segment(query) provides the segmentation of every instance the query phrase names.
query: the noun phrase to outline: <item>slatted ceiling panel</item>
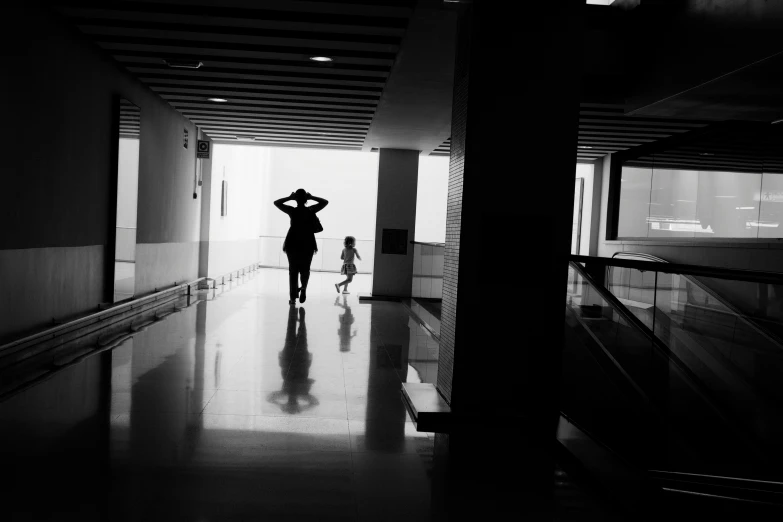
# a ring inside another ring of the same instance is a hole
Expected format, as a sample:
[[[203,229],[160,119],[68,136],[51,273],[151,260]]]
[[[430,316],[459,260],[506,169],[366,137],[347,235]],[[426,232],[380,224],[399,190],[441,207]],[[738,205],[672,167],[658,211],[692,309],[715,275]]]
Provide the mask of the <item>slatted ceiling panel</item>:
[[[729,126],[717,127],[697,136],[692,140],[668,147],[664,146],[654,152],[626,161],[624,165],[643,168],[728,172],[760,173],[764,172],[773,173],[781,172],[783,165],[783,149],[779,145],[783,131],[768,125],[756,124],[738,126],[734,124]]]
[[[124,99],[120,99],[119,130],[120,138],[139,139],[140,133],[140,108]]]
[[[431,156],[450,156],[450,152],[451,138],[449,137],[440,145],[429,154]]]
[[[586,160],[594,160],[610,154],[669,137],[705,126],[707,122],[691,120],[679,120],[626,116],[622,106],[598,104],[581,104],[578,131],[577,159]]]
[[[261,144],[361,149],[412,13],[415,0],[277,0],[273,2],[256,2],[249,0],[179,0],[99,2],[83,0],[61,0],[59,10],[87,36],[113,55],[116,60],[216,141],[236,141],[236,136],[251,136]],[[169,61],[202,61],[199,69],[174,69],[165,63]],[[309,56],[329,56],[335,60],[326,64],[310,61]],[[209,102],[208,97],[228,99],[227,103]]]

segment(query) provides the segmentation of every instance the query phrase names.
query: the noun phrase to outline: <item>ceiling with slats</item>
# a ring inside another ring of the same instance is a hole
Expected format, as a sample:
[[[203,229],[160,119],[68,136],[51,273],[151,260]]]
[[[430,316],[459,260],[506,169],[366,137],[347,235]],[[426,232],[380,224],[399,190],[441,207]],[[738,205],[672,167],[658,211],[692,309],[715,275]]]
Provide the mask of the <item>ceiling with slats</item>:
[[[97,2],[80,0],[60,0],[58,10],[127,69],[218,142],[252,141],[260,144],[328,148],[361,149],[408,24],[416,0],[353,0],[331,1],[174,0]],[[172,68],[166,63],[203,62],[198,69]],[[314,56],[332,57],[332,62],[320,63],[309,59]],[[227,102],[211,101],[207,98],[221,98]]]
[[[730,172],[755,173],[783,173],[783,152],[779,145],[783,139],[783,126],[778,126],[755,122],[727,122],[723,124],[717,124],[696,135],[687,137],[675,143],[661,142],[646,150],[631,151],[630,158],[624,161],[623,165],[640,168]]]
[[[440,145],[432,151],[429,155],[432,156],[450,156],[450,142],[451,138],[449,137]]]
[[[710,122],[694,120],[666,119],[662,118],[625,116],[623,106],[613,105],[582,103],[580,107],[577,153],[577,160],[591,161],[616,152],[626,150],[642,144],[652,142],[706,126]]]

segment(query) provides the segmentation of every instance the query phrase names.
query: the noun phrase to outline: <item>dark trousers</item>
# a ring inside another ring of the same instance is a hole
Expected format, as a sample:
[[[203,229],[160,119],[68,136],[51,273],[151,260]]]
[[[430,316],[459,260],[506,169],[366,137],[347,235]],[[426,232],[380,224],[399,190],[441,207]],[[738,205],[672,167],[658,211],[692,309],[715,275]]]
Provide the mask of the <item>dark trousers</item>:
[[[306,290],[310,275],[310,266],[315,252],[304,253],[296,252],[286,252],[289,265],[289,287],[290,299],[296,299],[298,296],[299,280],[301,277],[301,288]]]

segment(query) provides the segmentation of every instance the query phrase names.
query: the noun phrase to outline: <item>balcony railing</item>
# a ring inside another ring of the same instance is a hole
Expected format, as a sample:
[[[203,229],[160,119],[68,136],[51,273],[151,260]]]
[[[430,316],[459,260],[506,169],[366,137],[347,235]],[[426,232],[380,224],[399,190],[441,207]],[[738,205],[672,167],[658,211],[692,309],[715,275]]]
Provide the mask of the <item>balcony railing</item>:
[[[443,286],[444,264],[445,244],[441,243],[429,243],[412,241],[414,248],[414,259],[412,289],[412,297],[436,299],[442,299]]]
[[[311,266],[311,271],[334,272],[340,273],[343,262],[340,257],[344,246],[344,238],[316,237],[318,251],[314,257]],[[288,268],[288,259],[282,248],[284,237],[278,236],[260,236],[258,257],[260,265],[264,267],[283,268]],[[356,240],[356,248],[362,259],[355,262],[359,274],[371,274],[374,263],[375,244],[373,240]]]

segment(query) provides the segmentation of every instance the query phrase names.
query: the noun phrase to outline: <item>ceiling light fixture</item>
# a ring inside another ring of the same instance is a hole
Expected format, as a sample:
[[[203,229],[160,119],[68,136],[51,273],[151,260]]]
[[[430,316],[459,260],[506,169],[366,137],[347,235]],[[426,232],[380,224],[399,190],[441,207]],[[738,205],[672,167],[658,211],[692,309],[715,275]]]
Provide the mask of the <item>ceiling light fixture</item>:
[[[200,68],[203,64],[203,62],[196,60],[163,60],[170,68],[187,69],[196,69]]]
[[[704,152],[703,153],[699,153],[700,156],[714,156],[714,153]]]
[[[236,135],[236,140],[241,141],[255,141],[255,137],[253,136],[248,136],[246,135],[242,136],[238,135],[237,137]]]
[[[783,122],[783,119],[777,119],[779,120],[772,121],[771,124],[777,124]]]
[[[213,102],[224,103],[228,101],[229,100],[222,98],[210,97],[206,99]]]
[[[331,62],[334,60],[330,57],[324,56],[311,56],[309,59],[313,61],[320,62]]]
[[[591,149],[594,147],[590,146],[578,146],[579,149]]]

